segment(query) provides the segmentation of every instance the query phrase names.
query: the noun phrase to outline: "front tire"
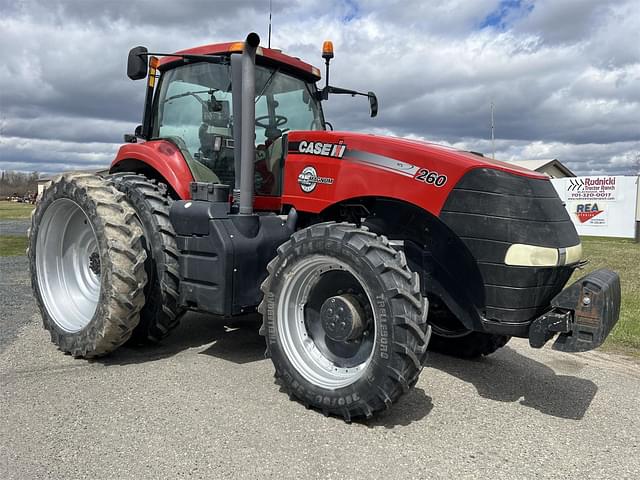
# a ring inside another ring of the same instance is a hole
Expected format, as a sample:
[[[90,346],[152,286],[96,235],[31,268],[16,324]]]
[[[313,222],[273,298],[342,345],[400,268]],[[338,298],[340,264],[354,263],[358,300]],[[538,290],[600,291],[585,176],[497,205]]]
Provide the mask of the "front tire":
[[[268,265],[269,275],[262,287],[264,298],[259,308],[263,316],[261,334],[266,337],[267,353],[273,361],[276,376],[289,394],[307,406],[319,409],[324,413],[342,416],[347,422],[356,417],[371,417],[374,413],[386,409],[417,382],[426,354],[430,331],[426,319],[428,306],[426,298],[420,295],[419,276],[409,270],[403,253],[390,247],[386,238],[350,224],[329,222],[315,225],[297,232],[278,249],[278,256]]]
[[[510,339],[509,336],[472,331],[468,329],[438,297],[431,297],[432,308],[429,320],[432,327],[432,336],[429,346],[429,350],[458,358],[471,359],[489,355],[506,345]]]
[[[430,350],[447,355],[467,359],[478,358],[482,356],[490,355],[507,344],[510,339],[508,336],[492,334],[480,332],[470,332],[465,335],[458,337],[449,337],[441,336],[435,333],[433,335],[429,347]]]
[[[52,341],[63,351],[77,357],[98,357],[113,351],[127,340],[138,323],[140,310],[144,304],[143,289],[147,279],[144,267],[146,255],[142,245],[142,231],[137,222],[133,211],[122,195],[100,177],[92,175],[65,175],[59,177],[45,190],[34,211],[29,236],[28,256],[33,290],[46,329],[50,332]]]

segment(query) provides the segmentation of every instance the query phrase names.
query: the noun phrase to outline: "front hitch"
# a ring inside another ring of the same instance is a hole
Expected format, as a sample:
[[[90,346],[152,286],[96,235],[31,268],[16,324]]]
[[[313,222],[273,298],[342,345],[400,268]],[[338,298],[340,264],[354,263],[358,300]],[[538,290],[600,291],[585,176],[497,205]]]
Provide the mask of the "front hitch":
[[[529,332],[530,345],[535,348],[540,348],[557,333],[561,333],[553,344],[553,349],[565,352],[583,352],[599,347],[605,340],[619,319],[621,298],[620,280],[618,274],[608,269],[599,269],[583,277],[559,293],[551,302],[551,310],[534,320],[531,325]]]

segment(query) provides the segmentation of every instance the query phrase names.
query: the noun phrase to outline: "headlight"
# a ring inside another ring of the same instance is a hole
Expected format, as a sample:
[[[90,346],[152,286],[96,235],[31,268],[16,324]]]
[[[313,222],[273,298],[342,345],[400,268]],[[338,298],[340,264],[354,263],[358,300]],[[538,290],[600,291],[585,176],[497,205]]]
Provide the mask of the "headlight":
[[[513,266],[544,267],[549,267],[566,265],[576,263],[582,258],[582,249],[581,244],[566,248],[553,248],[522,244],[514,244],[509,247],[505,256],[505,264]]]

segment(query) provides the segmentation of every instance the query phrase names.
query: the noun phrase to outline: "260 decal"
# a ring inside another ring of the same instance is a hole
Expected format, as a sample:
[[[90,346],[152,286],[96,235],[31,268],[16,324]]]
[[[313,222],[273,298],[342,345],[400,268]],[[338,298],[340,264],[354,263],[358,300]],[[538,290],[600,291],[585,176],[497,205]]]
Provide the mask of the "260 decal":
[[[447,176],[434,171],[432,171],[425,169],[419,169],[414,178],[416,180],[431,185],[438,187],[444,186],[447,182]]]

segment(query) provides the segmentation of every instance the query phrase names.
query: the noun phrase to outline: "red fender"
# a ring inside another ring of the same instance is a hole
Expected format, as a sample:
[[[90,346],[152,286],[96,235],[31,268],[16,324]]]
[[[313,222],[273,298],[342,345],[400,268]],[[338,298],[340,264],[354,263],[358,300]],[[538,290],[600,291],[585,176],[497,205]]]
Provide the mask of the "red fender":
[[[117,154],[110,167],[110,171],[117,171],[123,167],[126,171],[125,162],[132,160],[141,162],[147,165],[152,169],[158,172],[181,199],[185,200],[191,198],[189,187],[190,183],[195,180],[182,154],[178,148],[170,142],[163,140],[155,140],[141,143],[127,144],[120,147]]]

